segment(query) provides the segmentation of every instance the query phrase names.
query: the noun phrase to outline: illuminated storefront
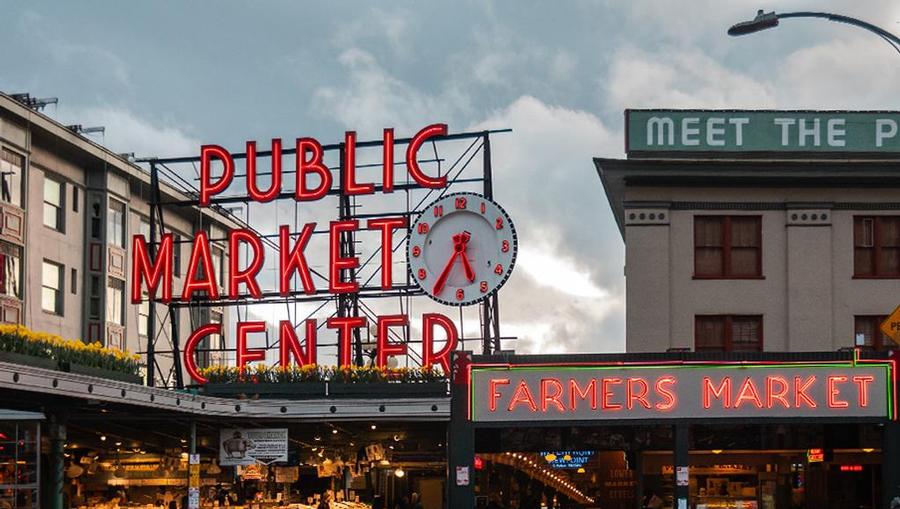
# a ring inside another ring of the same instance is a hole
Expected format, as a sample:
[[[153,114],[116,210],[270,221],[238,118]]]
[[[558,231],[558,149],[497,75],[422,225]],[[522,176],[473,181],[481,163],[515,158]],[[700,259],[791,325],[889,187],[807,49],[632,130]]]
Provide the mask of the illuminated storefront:
[[[537,506],[624,509],[643,507],[655,495],[667,507],[679,507],[679,499],[690,509],[741,508],[839,507],[837,500],[863,507],[878,507],[884,485],[896,482],[896,421],[895,360],[888,355],[847,352],[801,354],[683,354],[461,357],[454,388],[450,435],[451,508],[496,505],[518,509]]]

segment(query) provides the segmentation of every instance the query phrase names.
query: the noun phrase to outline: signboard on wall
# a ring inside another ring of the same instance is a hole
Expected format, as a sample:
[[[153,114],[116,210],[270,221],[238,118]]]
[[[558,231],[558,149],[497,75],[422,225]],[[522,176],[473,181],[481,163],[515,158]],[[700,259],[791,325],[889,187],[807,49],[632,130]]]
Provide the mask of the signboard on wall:
[[[848,417],[892,418],[894,414],[892,365],[888,363],[856,363],[842,362],[767,364],[702,364],[583,366],[471,366],[470,419],[477,422],[694,418],[823,418]]]
[[[221,429],[220,434],[220,457],[219,464],[225,466],[265,464],[288,461],[288,430],[284,428],[267,429],[263,428],[257,429]]]
[[[727,110],[626,110],[626,153],[686,152],[690,153],[713,152],[751,153],[788,152],[887,153],[900,151],[900,112],[797,111]]]

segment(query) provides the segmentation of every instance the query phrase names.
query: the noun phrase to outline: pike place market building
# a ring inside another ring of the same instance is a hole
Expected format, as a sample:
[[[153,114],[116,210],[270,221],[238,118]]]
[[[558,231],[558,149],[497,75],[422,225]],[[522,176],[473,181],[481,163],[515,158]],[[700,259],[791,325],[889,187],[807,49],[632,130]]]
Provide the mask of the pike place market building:
[[[454,386],[450,431],[450,506],[461,508],[493,499],[501,507],[534,507],[554,498],[570,505],[619,509],[647,507],[696,508],[885,508],[900,492],[900,436],[896,420],[896,344],[890,335],[900,328],[900,316],[890,316],[900,302],[900,114],[893,112],[708,111],[630,110],[625,113],[627,159],[595,159],[595,167],[626,247],[626,353],[614,355],[500,355],[467,357]],[[461,481],[471,463],[476,474],[472,483]]]
[[[319,332],[318,347],[349,363],[386,365],[405,348],[448,368],[447,378],[410,376],[370,384],[365,367],[322,379],[314,368],[290,371],[290,380],[211,379],[258,360],[226,303],[197,298],[175,312],[148,297],[128,301],[135,247],[128,238],[158,239],[159,253],[170,249],[175,293],[193,276],[197,231],[218,239],[248,227],[226,210],[168,182],[154,186],[152,173],[34,110],[26,98],[0,95],[0,147],[3,151],[0,240],[2,254],[0,368],[0,508],[222,507],[311,509],[324,500],[333,509],[394,509],[415,492],[424,509],[644,508],[701,509],[877,508],[900,494],[900,433],[897,428],[895,335],[900,289],[900,137],[897,112],[626,111],[626,159],[594,160],[626,248],[626,353],[614,354],[518,355],[485,340],[503,325],[486,319],[477,346],[452,336],[455,310],[425,314],[421,323],[445,331],[447,339],[388,339],[388,327],[404,328],[404,318],[392,315],[353,337],[350,322]],[[382,164],[360,164],[358,175],[347,177],[348,146],[378,151],[391,144],[406,145],[408,173],[426,187],[442,185],[414,148],[430,135],[437,142],[481,143],[484,175],[459,179],[480,187],[425,203],[375,237],[404,241],[412,268],[381,279],[381,288],[430,294],[443,304],[474,304],[484,313],[496,312],[496,291],[513,269],[516,238],[511,219],[491,198],[489,132],[450,134],[436,123],[412,137],[357,143],[351,133],[339,144],[311,147],[310,169],[332,171],[322,158],[342,152],[328,193],[363,200],[367,183],[379,194],[393,181],[399,194],[418,186],[404,175],[394,180],[389,149]],[[116,357],[91,370],[71,351],[43,364],[10,337],[45,341],[44,333],[83,338],[109,349],[130,348],[147,361],[146,336],[166,333],[181,356],[156,352],[155,365],[131,375],[113,374],[134,359]],[[275,355],[302,365],[315,360],[314,327],[301,323]],[[244,267],[213,241],[202,273],[217,275],[224,295],[228,276]],[[247,154],[212,151],[239,174]],[[496,248],[497,256],[484,277],[483,249]],[[436,253],[437,273],[428,261],[439,238],[449,250]],[[331,254],[343,264],[353,256],[338,245]],[[163,222],[154,217],[153,203],[165,202]],[[480,231],[465,222],[489,214]]]

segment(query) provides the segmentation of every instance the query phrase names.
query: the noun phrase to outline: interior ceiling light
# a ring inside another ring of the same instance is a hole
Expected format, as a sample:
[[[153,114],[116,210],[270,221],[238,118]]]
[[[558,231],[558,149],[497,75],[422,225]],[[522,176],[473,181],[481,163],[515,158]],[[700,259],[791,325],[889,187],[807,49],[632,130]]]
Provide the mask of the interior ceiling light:
[[[394,474],[397,478],[401,478],[404,477],[405,473],[402,467],[398,467],[394,472]]]
[[[339,431],[335,428],[333,429],[332,430],[332,434],[337,434],[338,432]]]
[[[99,437],[101,441],[106,441],[107,437],[104,435],[102,435]]]
[[[376,424],[372,424],[370,427],[371,430],[375,430],[377,429],[377,425]]]
[[[723,451],[720,449],[714,449],[710,451],[714,454],[721,454]]]

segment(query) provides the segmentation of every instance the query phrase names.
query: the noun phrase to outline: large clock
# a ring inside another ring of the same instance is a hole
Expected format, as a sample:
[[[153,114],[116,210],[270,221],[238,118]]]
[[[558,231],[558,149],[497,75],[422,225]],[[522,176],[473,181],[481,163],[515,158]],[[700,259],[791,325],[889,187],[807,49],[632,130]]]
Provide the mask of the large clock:
[[[475,193],[452,193],[439,198],[422,211],[411,228],[407,248],[408,265],[411,278],[433,299],[444,304],[462,306],[476,303],[496,292],[505,282],[511,273],[516,259],[517,239],[513,224],[506,212],[492,200]]]

